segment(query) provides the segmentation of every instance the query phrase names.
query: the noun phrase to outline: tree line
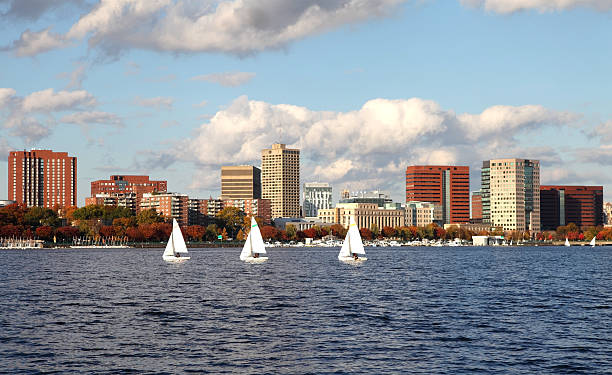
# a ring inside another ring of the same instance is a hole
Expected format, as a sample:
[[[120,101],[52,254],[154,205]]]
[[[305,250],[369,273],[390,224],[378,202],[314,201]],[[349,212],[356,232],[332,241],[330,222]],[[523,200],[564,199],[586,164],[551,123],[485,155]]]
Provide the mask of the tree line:
[[[113,237],[126,238],[132,242],[167,241],[172,229],[172,222],[152,209],[141,211],[137,214],[124,207],[93,205],[80,208],[72,207],[53,209],[38,207],[27,207],[21,204],[14,204],[0,208],[0,238],[36,238],[48,241],[69,241],[75,237]],[[364,240],[381,239],[394,239],[406,241],[426,239],[430,240],[458,238],[471,241],[473,235],[503,235],[508,239],[520,240],[534,237],[539,240],[563,240],[567,238],[572,241],[589,240],[595,236],[600,240],[612,240],[612,228],[596,227],[580,228],[573,223],[558,227],[556,231],[547,231],[538,233],[533,236],[528,232],[504,232],[500,230],[475,232],[454,226],[445,229],[433,223],[422,227],[411,226],[378,228],[375,224],[369,228],[360,228],[360,234]],[[206,225],[191,225],[182,227],[183,233],[188,241],[216,241],[220,235],[223,240],[234,239],[240,241],[245,240],[250,228],[250,218],[238,208],[227,207],[222,210]],[[301,231],[296,230],[295,226],[288,224],[284,230],[263,223],[261,218],[256,218],[261,229],[262,237],[267,241],[302,241],[306,238],[320,239],[330,235],[341,239],[345,237],[347,230],[339,224],[327,226],[317,226]]]

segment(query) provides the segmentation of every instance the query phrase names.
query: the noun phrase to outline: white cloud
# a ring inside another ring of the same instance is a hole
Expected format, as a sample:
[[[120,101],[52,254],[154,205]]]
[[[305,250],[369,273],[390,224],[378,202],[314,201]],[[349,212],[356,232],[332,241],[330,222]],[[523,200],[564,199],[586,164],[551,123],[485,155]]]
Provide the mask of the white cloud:
[[[251,79],[255,77],[255,73],[245,72],[226,72],[222,73],[217,73],[192,77],[191,80],[198,81],[205,81],[219,84],[226,87],[236,87],[248,83]]]
[[[96,100],[93,95],[84,90],[68,91],[58,91],[57,93],[51,88],[41,91],[35,92],[27,96],[23,99],[22,106],[23,111],[28,112],[32,112],[39,111],[44,112],[68,110],[78,106],[92,107],[96,105]]]
[[[463,5],[474,7],[482,8],[487,11],[504,14],[512,13],[520,11],[533,10],[544,12],[559,11],[579,7],[588,7],[600,11],[608,11],[612,10],[612,1],[608,0],[460,0]]]
[[[4,107],[8,102],[16,93],[15,89],[9,88],[0,88],[0,108]]]
[[[68,84],[66,85],[66,89],[80,89],[83,81],[86,77],[87,63],[75,63],[75,69],[71,72],[64,72],[59,74],[57,78],[63,79],[68,79]]]
[[[174,99],[170,97],[163,97],[145,98],[135,97],[135,103],[140,106],[146,107],[150,107],[160,109],[162,108],[170,110],[173,107]]]
[[[52,33],[49,28],[38,32],[34,32],[27,30],[22,33],[19,39],[13,42],[12,46],[8,48],[14,51],[15,55],[19,57],[32,56],[52,50],[66,46],[65,38],[61,35]]]
[[[276,0],[228,0],[213,2],[207,1],[159,0],[101,0],[99,4],[77,21],[66,34],[53,34],[47,29],[40,32],[25,31],[12,47],[19,56],[30,56],[66,45],[67,41],[88,39],[88,46],[99,48],[109,55],[115,55],[125,49],[135,48],[180,53],[209,52],[222,52],[239,55],[251,54],[268,49],[283,48],[293,41],[324,32],[349,24],[354,24],[391,14],[398,5],[410,0],[302,0],[298,1]]]
[[[303,174],[305,180],[318,176],[334,183],[354,183],[359,180],[366,181],[371,187],[401,189],[403,170],[410,164],[444,164],[479,165],[482,160],[494,157],[501,151],[515,152],[514,157],[548,157],[550,150],[518,148],[515,136],[521,136],[537,127],[565,125],[576,117],[564,112],[557,112],[538,106],[498,106],[485,109],[482,113],[456,115],[453,111],[444,109],[435,102],[418,98],[397,100],[375,99],[368,101],[358,110],[346,112],[314,111],[304,107],[285,104],[271,104],[239,97],[225,109],[219,111],[190,138],[183,140],[176,148],[182,150],[176,154],[179,159],[195,162],[200,170],[212,172],[224,164],[259,164],[261,150],[278,141],[301,149]],[[482,135],[468,137],[471,132]],[[202,187],[205,182],[201,181],[195,185]],[[216,190],[218,186],[209,186]]]
[[[118,126],[123,126],[122,120],[116,115],[111,113],[98,111],[93,111],[89,112],[78,112],[63,116],[60,121],[64,123],[70,123],[80,125],[103,124]]]
[[[208,101],[206,100],[202,100],[202,101],[198,103],[193,105],[193,107],[197,107],[201,108],[206,106],[208,103]]]
[[[589,132],[589,135],[603,142],[612,142],[612,120],[609,120],[596,126],[592,132]],[[1,104],[1,99],[0,102]]]

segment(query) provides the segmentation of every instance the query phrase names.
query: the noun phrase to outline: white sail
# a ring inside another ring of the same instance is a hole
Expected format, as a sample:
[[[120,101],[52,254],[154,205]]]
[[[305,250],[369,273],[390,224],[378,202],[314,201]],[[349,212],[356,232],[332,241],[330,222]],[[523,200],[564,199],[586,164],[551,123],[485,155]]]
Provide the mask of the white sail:
[[[566,236],[565,245],[563,246],[569,247],[571,246],[567,237]]]
[[[240,255],[240,260],[245,260],[250,257],[251,257],[256,253],[262,254],[266,254],[265,246],[263,240],[260,230],[255,219],[251,216],[251,229],[246,240],[242,251]]]
[[[590,246],[595,247],[596,243],[596,237],[594,236],[591,241],[590,244]]]
[[[351,215],[350,219],[349,228],[342,247],[338,256],[339,259],[352,256],[354,254],[358,254],[365,255],[365,252],[360,234],[354,219]]]
[[[177,221],[173,218],[173,229],[162,257],[174,257],[178,252],[184,256],[184,254],[189,254],[181,231]]]

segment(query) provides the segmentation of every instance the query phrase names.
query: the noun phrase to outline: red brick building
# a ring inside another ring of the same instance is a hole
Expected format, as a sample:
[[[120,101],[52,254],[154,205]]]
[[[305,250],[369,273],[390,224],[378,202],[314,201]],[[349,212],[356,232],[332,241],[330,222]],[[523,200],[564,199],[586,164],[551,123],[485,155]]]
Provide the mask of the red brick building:
[[[604,225],[603,202],[603,186],[560,186],[542,185],[540,188],[540,218],[542,230],[555,230],[558,226],[562,226],[573,223],[580,227],[588,227]]]
[[[470,219],[470,209],[469,166],[409,166],[406,170],[406,202],[416,201],[437,203],[442,205],[443,217],[444,224],[457,223],[468,223]]]
[[[95,198],[98,196],[107,196],[115,198],[123,197],[131,193],[135,193],[135,200],[134,205],[139,212],[140,201],[144,193],[167,192],[167,181],[162,180],[156,181],[149,180],[149,176],[125,175],[113,175],[107,180],[99,180],[91,182],[91,197],[86,199],[86,205],[91,204],[95,204],[101,200]],[[112,200],[105,199],[106,202],[111,202]]]
[[[141,199],[140,206],[140,210],[155,209],[157,213],[164,216],[169,219],[176,219],[180,226],[185,226],[189,225],[188,214],[189,216],[189,198],[187,195],[175,193],[144,193]]]
[[[475,223],[483,223],[483,208],[482,195],[480,191],[476,191],[472,193],[472,201],[471,205],[472,209],[470,222]]]
[[[264,224],[270,224],[271,222],[272,211],[271,208],[271,201],[268,199],[239,199],[235,200],[227,199],[223,199],[223,207],[236,207],[243,211],[247,216],[251,216],[260,217],[263,221]]]
[[[37,206],[51,208],[55,207],[76,206],[77,198],[77,162],[76,157],[71,157],[65,152],[54,152],[50,150],[34,150],[30,151],[10,151],[8,161],[8,199],[31,206]]]

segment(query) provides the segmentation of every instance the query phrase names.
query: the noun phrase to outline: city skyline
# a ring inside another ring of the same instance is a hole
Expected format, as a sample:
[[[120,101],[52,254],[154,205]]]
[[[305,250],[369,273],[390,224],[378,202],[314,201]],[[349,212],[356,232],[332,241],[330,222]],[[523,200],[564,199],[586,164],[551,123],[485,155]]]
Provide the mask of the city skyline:
[[[91,182],[112,174],[146,175],[168,181],[168,190],[196,197],[219,196],[220,165],[260,164],[259,151],[277,142],[302,151],[301,182],[324,181],[334,186],[334,202],[341,189],[390,191],[394,201],[403,201],[405,168],[410,165],[469,165],[472,191],[480,189],[480,165],[484,159],[519,158],[541,160],[542,185],[603,185],[606,202],[612,200],[612,177],[600,171],[612,160],[612,111],[607,87],[612,87],[611,49],[606,38],[612,7],[600,1],[526,2],[497,0],[479,1],[434,1],[368,0],[358,9],[353,1],[304,1],[298,6],[276,1],[211,2],[206,6],[175,1],[160,2],[126,1],[111,21],[103,22],[112,2],[80,1],[56,1],[37,8],[24,2],[6,1],[0,4],[4,29],[0,42],[3,71],[0,92],[0,154],[0,174],[7,176],[8,150],[53,149],[78,158],[78,206],[83,206]],[[250,39],[241,38],[216,22],[234,9],[233,22],[249,34]],[[155,30],[169,31],[176,19],[184,20],[183,40],[161,38]],[[0,199],[8,197],[6,184],[0,184]],[[128,24],[142,25],[143,29],[125,29]],[[195,32],[204,24],[209,26],[206,33]],[[256,22],[250,15],[266,15]],[[312,12],[319,23],[309,23]],[[151,26],[141,20],[154,19]]]

